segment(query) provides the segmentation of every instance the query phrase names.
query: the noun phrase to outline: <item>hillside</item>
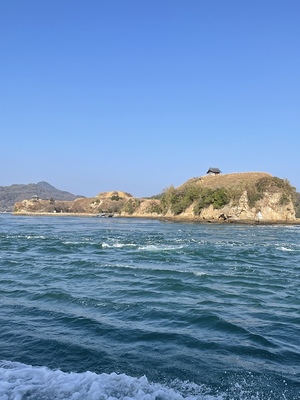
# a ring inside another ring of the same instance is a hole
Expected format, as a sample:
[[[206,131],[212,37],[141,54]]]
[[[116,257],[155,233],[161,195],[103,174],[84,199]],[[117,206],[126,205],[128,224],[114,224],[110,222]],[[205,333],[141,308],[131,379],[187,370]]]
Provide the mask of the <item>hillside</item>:
[[[52,198],[47,200],[41,199],[26,199],[15,204],[14,209],[14,213],[57,213],[80,214],[104,214],[121,213],[124,207],[126,208],[126,203],[133,198],[131,194],[118,191],[113,191],[111,192],[104,192],[92,198],[78,198],[72,201],[59,200]]]
[[[82,196],[75,195],[68,192],[64,191],[58,189],[46,182],[43,181],[36,184],[14,184],[10,186],[0,186],[0,212],[8,211],[6,212],[12,212],[14,208],[14,204],[21,201],[26,199],[30,199],[34,196],[37,196],[42,199],[49,199],[51,198],[59,200],[68,200],[70,201]]]
[[[100,193],[92,198],[77,199],[73,201],[45,200],[26,200],[16,203],[14,209],[16,213],[60,213],[96,215],[106,215],[142,217],[162,217],[183,220],[226,222],[240,221],[273,222],[294,222],[299,214],[299,195],[287,180],[274,177],[267,173],[257,172],[241,173],[213,175],[208,175],[191,179],[177,188],[171,186],[159,195],[149,199],[135,198],[128,193],[117,191]]]
[[[195,178],[190,179],[178,188],[180,190],[188,185],[195,184],[200,186],[207,187],[214,190],[220,187],[225,187],[229,189],[236,188],[246,188],[251,185],[255,185],[257,182],[263,178],[269,178],[273,176],[268,173],[262,172],[242,172],[240,173],[223,174],[215,175],[206,175],[201,177]]]
[[[290,185],[288,181],[260,172],[252,172],[250,173],[240,173],[213,175],[208,175],[198,178],[192,178],[175,190],[173,187],[168,188],[162,196],[161,201],[166,215],[182,216],[199,220],[256,220],[259,212],[260,219],[267,221],[291,221],[295,220],[296,210],[296,190]]]

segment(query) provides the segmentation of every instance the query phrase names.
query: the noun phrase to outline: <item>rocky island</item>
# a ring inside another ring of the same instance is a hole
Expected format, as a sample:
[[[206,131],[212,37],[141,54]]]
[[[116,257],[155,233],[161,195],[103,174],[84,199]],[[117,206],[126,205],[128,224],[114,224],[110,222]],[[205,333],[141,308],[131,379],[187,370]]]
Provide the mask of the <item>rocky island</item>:
[[[70,201],[57,200],[53,198],[47,199],[42,199],[35,197],[15,203],[14,214],[85,215],[155,218],[209,222],[272,223],[298,223],[298,201],[299,197],[294,187],[286,180],[261,172],[222,174],[212,172],[205,176],[192,178],[177,188],[171,186],[158,195],[148,198],[135,198],[131,194],[119,191],[103,192],[91,198],[80,198]]]

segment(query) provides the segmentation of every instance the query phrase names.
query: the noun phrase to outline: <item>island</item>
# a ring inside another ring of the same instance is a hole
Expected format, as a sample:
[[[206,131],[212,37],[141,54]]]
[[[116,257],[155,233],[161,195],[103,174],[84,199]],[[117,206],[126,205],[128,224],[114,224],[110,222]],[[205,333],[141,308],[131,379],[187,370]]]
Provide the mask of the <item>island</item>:
[[[179,187],[170,186],[161,193],[148,198],[135,198],[129,193],[118,191],[102,192],[91,198],[80,197],[70,201],[53,199],[42,199],[37,196],[16,203],[14,207],[14,214],[19,215],[78,215],[104,217],[127,217],[160,218],[178,221],[182,220],[204,222],[247,223],[299,223],[299,195],[294,187],[285,179],[278,178],[264,172],[243,172],[227,174],[222,174],[220,170],[211,168],[205,176],[191,178]]]

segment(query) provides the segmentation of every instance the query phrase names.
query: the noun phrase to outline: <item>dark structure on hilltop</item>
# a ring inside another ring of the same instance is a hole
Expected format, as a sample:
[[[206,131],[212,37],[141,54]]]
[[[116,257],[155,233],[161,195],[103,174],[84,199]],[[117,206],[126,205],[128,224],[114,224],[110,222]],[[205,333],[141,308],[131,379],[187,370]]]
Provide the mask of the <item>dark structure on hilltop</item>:
[[[221,170],[218,168],[214,168],[210,167],[207,172],[207,174],[211,174],[216,175],[221,173]]]

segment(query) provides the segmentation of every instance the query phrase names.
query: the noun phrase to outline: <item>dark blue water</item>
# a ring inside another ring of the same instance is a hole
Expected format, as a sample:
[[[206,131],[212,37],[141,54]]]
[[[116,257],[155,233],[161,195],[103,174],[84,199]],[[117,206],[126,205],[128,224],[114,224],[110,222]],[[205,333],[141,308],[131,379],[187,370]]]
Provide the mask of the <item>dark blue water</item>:
[[[0,399],[90,399],[193,400],[240,399],[244,400],[287,399],[300,399],[300,226],[261,226],[173,223],[152,220],[112,218],[52,217],[20,217],[1,214],[0,222]]]

